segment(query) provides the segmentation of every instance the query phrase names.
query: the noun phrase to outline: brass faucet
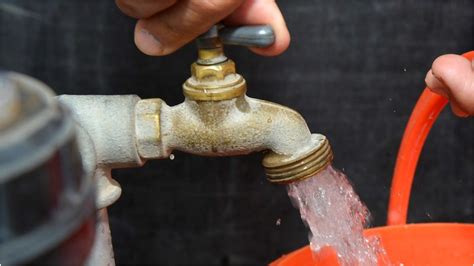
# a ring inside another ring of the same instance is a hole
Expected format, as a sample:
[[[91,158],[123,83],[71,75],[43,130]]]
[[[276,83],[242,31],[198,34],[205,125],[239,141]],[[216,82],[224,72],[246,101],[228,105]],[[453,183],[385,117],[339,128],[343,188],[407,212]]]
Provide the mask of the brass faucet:
[[[247,86],[244,78],[236,72],[235,63],[224,55],[222,43],[262,47],[270,45],[275,41],[272,28],[268,26],[249,26],[230,29],[219,26],[215,26],[197,39],[198,49],[198,60],[191,65],[191,77],[182,85],[185,99],[183,103],[170,107],[160,99],[151,99],[138,101],[136,109],[136,121],[138,152],[142,158],[147,159],[168,157],[174,149],[198,155],[209,156],[226,156],[246,154],[257,151],[267,151],[262,162],[269,181],[276,183],[287,183],[310,177],[326,167],[331,161],[333,157],[327,138],[320,134],[311,134],[302,116],[292,109],[267,101],[251,98],[245,95]]]

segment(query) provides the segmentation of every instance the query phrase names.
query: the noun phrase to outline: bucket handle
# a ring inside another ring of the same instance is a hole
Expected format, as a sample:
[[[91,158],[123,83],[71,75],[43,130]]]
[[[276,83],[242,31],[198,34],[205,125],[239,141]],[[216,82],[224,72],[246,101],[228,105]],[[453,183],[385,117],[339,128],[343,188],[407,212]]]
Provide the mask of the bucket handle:
[[[402,140],[397,157],[396,163],[392,180],[388,212],[387,225],[399,225],[406,224],[409,201],[412,184],[419,157],[426,139],[434,123],[441,112],[449,101],[444,97],[432,92],[429,88],[425,88],[417,102],[413,110],[404,132]],[[461,55],[470,60],[474,60],[474,50]]]

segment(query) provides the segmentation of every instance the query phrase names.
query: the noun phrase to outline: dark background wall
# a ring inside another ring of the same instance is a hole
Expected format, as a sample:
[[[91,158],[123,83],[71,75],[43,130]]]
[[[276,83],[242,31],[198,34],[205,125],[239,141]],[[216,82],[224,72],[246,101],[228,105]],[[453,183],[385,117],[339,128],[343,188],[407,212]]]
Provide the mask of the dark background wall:
[[[436,56],[446,53],[461,53],[474,48],[474,4],[473,0],[427,1],[404,0],[370,1],[351,1],[347,0],[319,1],[292,0],[279,2],[292,34],[292,45],[285,54],[276,58],[261,58],[242,48],[228,48],[228,55],[237,62],[238,70],[248,80],[250,96],[282,103],[299,111],[306,118],[311,130],[329,136],[336,156],[335,165],[349,176],[360,196],[372,212],[375,225],[384,225],[391,176],[397,150],[404,127],[412,108],[424,85],[424,76]],[[113,174],[123,187],[123,196],[109,210],[117,263],[234,265],[239,264],[263,264],[307,243],[307,233],[296,209],[291,206],[284,187],[271,185],[266,181],[260,162],[261,154],[230,158],[202,158],[175,152],[175,159],[148,162],[142,169],[117,170]],[[2,0],[0,4],[0,67],[28,74],[48,83],[58,94],[137,94],[142,97],[161,97],[169,104],[177,104],[183,100],[180,86],[189,75],[189,65],[195,58],[195,47],[189,45],[172,55],[159,58],[148,57],[140,53],[133,44],[133,20],[122,15],[111,0],[92,1],[36,0]],[[434,127],[422,155],[414,186],[409,222],[459,221],[473,223],[474,199],[474,120],[457,118],[446,109]]]

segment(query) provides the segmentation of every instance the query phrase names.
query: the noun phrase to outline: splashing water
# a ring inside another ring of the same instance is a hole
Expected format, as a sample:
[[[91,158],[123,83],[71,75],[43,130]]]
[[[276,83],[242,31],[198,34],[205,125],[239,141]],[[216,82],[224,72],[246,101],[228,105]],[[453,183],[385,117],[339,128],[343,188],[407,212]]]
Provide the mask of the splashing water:
[[[337,254],[340,265],[377,265],[379,257],[386,266],[388,261],[386,254],[377,237],[364,238],[363,233],[363,229],[368,224],[370,217],[369,211],[356,194],[346,176],[329,165],[328,167],[319,173],[312,177],[301,181],[292,183],[287,186],[288,193],[295,207],[299,209],[302,219],[310,230],[310,234],[309,238],[312,251],[316,254],[323,248],[328,246],[332,247]]]

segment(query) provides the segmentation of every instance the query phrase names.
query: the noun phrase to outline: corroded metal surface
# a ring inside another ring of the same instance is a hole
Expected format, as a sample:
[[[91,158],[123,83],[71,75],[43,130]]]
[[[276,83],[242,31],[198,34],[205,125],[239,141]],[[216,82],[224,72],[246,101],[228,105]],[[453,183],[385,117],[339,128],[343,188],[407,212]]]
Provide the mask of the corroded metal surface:
[[[84,265],[87,266],[115,266],[114,252],[113,249],[112,240],[109,222],[107,210],[108,209],[104,208],[97,211],[97,221],[95,237],[94,243],[91,250],[91,253]]]
[[[71,109],[78,126],[79,140],[85,144],[81,146],[81,153],[86,161],[93,161],[94,175],[98,189],[98,195],[96,200],[98,209],[104,208],[110,205],[120,197],[121,193],[121,187],[111,176],[111,169],[119,168],[136,167],[141,166],[144,162],[138,153],[137,141],[135,129],[136,124],[135,117],[135,111],[136,105],[140,98],[135,95],[117,95],[113,96],[97,95],[91,96],[67,95],[57,96],[57,100]]]
[[[173,107],[168,106],[163,104],[161,112],[161,125],[162,131],[161,136],[162,150],[167,154],[175,149],[195,154],[209,156],[224,156],[244,154],[269,149],[281,154],[293,154],[310,144],[311,134],[303,118],[295,111],[283,106],[245,96],[225,101],[206,102],[187,100],[183,103]]]

